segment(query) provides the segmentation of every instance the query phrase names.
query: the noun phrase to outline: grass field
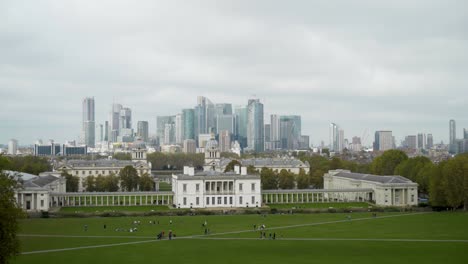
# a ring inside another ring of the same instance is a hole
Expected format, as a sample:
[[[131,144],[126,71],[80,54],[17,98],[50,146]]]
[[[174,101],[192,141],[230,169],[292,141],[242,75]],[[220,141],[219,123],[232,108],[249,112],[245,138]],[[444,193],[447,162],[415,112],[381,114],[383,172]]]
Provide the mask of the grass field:
[[[186,263],[380,263],[466,263],[468,256],[468,213],[378,213],[377,218],[368,213],[353,213],[349,214],[323,213],[318,214],[268,215],[181,216],[173,217],[134,217],[100,218],[26,219],[21,221],[21,237],[23,254],[16,258],[12,263],[151,263],[155,262]],[[156,233],[171,230],[178,235],[174,240],[155,240]],[[260,239],[260,231],[254,229],[254,225],[259,226],[266,225],[266,239]],[[204,235],[203,221],[207,221],[210,234]],[[115,230],[126,230],[135,226],[139,229],[136,233]],[[276,235],[276,240],[268,239],[270,233]],[[134,220],[140,221],[141,225],[133,225]],[[153,220],[157,224],[149,224]],[[83,226],[87,224],[87,232]]]

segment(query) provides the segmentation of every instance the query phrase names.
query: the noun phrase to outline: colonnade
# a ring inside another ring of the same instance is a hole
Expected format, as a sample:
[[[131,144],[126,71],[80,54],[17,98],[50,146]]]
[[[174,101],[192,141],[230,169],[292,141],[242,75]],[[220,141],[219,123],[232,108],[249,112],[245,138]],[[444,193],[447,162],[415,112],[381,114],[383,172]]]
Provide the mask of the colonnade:
[[[173,198],[172,192],[151,192],[129,193],[114,193],[110,192],[102,193],[93,193],[90,192],[86,193],[51,193],[50,200],[50,207],[61,206],[66,206],[70,207],[77,206],[125,206],[148,205],[168,205],[172,204]]]
[[[334,191],[314,190],[269,190],[265,191],[262,191],[262,197],[263,203],[270,204],[304,203],[314,203],[337,202],[365,202],[372,201],[372,191],[367,190],[343,191],[338,190]]]

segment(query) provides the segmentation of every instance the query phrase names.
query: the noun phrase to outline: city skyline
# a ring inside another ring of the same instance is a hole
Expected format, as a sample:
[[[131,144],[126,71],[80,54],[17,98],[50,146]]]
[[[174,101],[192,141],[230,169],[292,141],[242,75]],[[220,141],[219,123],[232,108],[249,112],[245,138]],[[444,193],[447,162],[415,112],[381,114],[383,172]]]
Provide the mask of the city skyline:
[[[339,123],[346,139],[381,130],[391,130],[398,143],[408,135],[432,134],[435,143],[449,141],[448,120],[453,119],[457,122],[457,137],[461,138],[463,128],[468,128],[468,118],[463,110],[468,103],[467,50],[467,3],[454,1],[432,1],[394,2],[389,6],[372,2],[340,2],[341,9],[326,1],[299,1],[294,4],[269,1],[222,3],[207,2],[199,4],[147,1],[126,4],[112,2],[112,9],[106,1],[71,8],[56,2],[29,3],[27,7],[22,2],[10,1],[0,3],[0,33],[3,37],[0,43],[0,93],[4,110],[0,114],[0,144],[7,144],[11,138],[18,139],[20,145],[28,145],[40,138],[46,141],[51,137],[59,142],[80,138],[82,118],[80,101],[87,96],[95,97],[95,125],[107,122],[112,103],[116,102],[132,109],[133,126],[139,121],[149,121],[150,136],[156,132],[155,116],[171,115],[196,104],[196,97],[202,95],[217,103],[229,102],[234,105],[243,105],[255,95],[264,105],[264,120],[268,123],[270,114],[302,116],[302,135],[308,135],[312,144],[328,143],[329,123]],[[107,10],[108,20],[103,20],[101,10]],[[362,145],[372,145],[371,139]]]

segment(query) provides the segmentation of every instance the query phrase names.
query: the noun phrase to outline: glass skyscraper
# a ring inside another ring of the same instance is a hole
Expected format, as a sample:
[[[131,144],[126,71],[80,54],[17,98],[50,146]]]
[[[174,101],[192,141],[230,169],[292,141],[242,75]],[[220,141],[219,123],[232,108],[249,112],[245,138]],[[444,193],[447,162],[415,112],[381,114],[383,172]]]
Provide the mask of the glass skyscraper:
[[[85,144],[90,147],[94,147],[95,145],[95,102],[93,97],[87,97],[83,99],[83,119],[82,128],[83,138],[84,144]]]
[[[264,117],[263,104],[257,99],[249,99],[247,109],[248,109],[247,136],[247,147],[251,150],[258,152],[264,152]]]

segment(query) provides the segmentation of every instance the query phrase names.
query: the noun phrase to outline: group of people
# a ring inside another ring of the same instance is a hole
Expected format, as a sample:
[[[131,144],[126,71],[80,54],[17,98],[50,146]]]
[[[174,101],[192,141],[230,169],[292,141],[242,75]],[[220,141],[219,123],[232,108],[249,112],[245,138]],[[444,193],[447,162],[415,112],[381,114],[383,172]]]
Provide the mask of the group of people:
[[[171,240],[173,239],[171,238],[176,238],[176,233],[171,230],[169,230],[168,235],[168,239]],[[161,239],[165,238],[165,231],[161,231],[161,232],[157,234],[156,238],[159,240],[163,240]]]
[[[260,231],[260,239],[266,239],[266,232],[264,231]],[[276,233],[269,233],[269,239],[271,240],[275,240],[276,238]]]

